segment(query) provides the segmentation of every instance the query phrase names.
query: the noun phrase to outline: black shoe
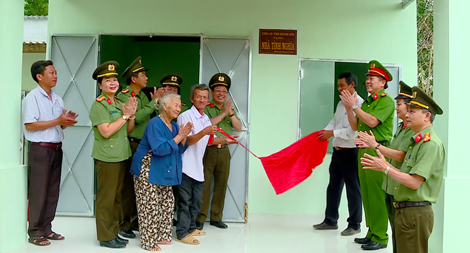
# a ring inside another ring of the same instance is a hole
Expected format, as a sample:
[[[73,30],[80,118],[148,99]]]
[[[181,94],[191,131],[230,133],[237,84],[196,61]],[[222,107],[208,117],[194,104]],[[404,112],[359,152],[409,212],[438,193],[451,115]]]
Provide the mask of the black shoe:
[[[224,222],[220,221],[210,221],[210,225],[212,225],[222,229],[227,229],[228,227]]]
[[[123,237],[131,239],[136,238],[136,236],[131,229],[127,229],[129,230],[119,231],[119,235],[121,235]]]
[[[376,242],[370,241],[370,242],[366,244],[361,246],[362,249],[365,250],[376,250],[380,249],[387,248],[387,245],[381,244]]]
[[[324,222],[322,222],[322,223],[314,225],[313,226],[314,229],[319,230],[334,230],[338,229],[338,226],[336,225],[330,225]]]
[[[360,227],[359,229],[354,229],[350,227],[349,227],[347,228],[343,231],[341,233],[342,236],[349,236],[360,233],[361,231]]]
[[[122,238],[118,236],[117,235],[115,239],[119,242],[121,243],[128,244],[129,242],[129,240]]]
[[[100,241],[100,246],[111,248],[125,248],[127,244],[121,243],[120,242],[116,240],[118,239],[112,239],[114,240],[106,241]]]
[[[371,239],[366,237],[364,238],[355,238],[354,241],[355,242],[359,244],[367,244],[372,241],[371,240]]]
[[[196,228],[201,231],[203,230],[204,225],[205,224],[197,221],[196,222]]]
[[[135,231],[139,232],[137,231],[139,231],[139,227],[137,226],[131,226],[130,230]]]

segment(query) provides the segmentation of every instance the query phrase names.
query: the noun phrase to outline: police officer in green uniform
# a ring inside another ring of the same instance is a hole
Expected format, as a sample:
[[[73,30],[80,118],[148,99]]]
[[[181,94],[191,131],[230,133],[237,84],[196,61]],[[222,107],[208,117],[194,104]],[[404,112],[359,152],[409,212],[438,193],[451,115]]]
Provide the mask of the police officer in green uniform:
[[[142,90],[147,86],[148,77],[146,75],[146,71],[148,71],[142,64],[142,57],[138,56],[124,71],[122,77],[126,79],[127,87],[120,92],[117,96],[117,99],[122,103],[126,101],[131,97],[136,99],[138,104],[136,113],[135,114],[135,126],[133,131],[128,135],[132,154],[134,154],[139,144],[144,132],[145,128],[151,117],[151,114],[156,111],[156,99],[163,97],[163,89],[158,89],[154,86],[154,93],[150,92],[152,101],[149,101],[147,97]],[[119,227],[121,236],[128,238],[135,238],[136,236],[132,230],[138,230],[138,225],[137,212],[134,188],[133,177],[130,172],[130,168],[132,161],[132,157],[129,159],[124,177],[124,181],[122,191],[122,203],[123,211]]]
[[[388,146],[392,138],[394,110],[395,108],[393,98],[384,91],[388,86],[387,82],[391,81],[393,77],[385,67],[377,61],[374,60],[369,62],[366,83],[367,90],[370,95],[364,102],[361,108],[357,107],[356,100],[349,92],[343,92],[340,96],[347,111],[349,121],[353,130],[362,131],[372,131],[378,143],[384,146]],[[359,177],[366,221],[366,225],[369,229],[365,238],[356,238],[355,243],[364,244],[360,247],[365,250],[375,250],[387,247],[388,239],[387,231],[388,229],[388,218],[387,209],[385,201],[386,195],[382,189],[382,185],[384,180],[384,174],[376,171],[368,170],[364,171],[359,159]],[[376,150],[372,148],[359,149],[358,157],[361,158],[367,153],[376,156]]]
[[[383,173],[396,180],[397,184],[394,193],[394,205],[396,209],[395,225],[398,253],[428,253],[428,240],[432,232],[434,221],[434,213],[431,205],[436,203],[441,190],[445,163],[445,150],[442,142],[435,132],[432,124],[436,114],[440,115],[444,112],[431,97],[418,87],[412,87],[413,95],[406,116],[406,123],[408,128],[412,129],[414,134],[411,138],[402,167],[398,168],[387,162],[382,154],[378,152],[379,157],[374,157],[366,154],[362,161],[365,169],[372,169],[378,172]]]
[[[412,130],[406,126],[407,103],[411,102],[412,90],[405,82],[400,81],[400,90],[398,96],[395,98],[396,104],[397,117],[402,120],[398,128],[390,145],[390,148],[378,144],[375,140],[375,136],[366,132],[358,132],[359,139],[356,142],[360,148],[375,148],[381,152],[386,157],[390,158],[392,166],[396,168],[400,168],[403,162],[407,150],[410,144],[411,138],[414,134]],[[389,219],[392,231],[393,252],[397,253],[396,243],[395,220],[395,208],[393,205],[394,199],[393,195],[396,187],[396,181],[387,175],[382,185],[382,189],[386,192],[386,202]]]
[[[113,248],[122,248],[126,246],[127,240],[119,238],[118,233],[119,229],[118,224],[122,211],[122,198],[121,194],[127,159],[132,155],[127,136],[134,128],[135,113],[137,105],[135,98],[130,98],[124,103],[119,102],[114,96],[120,86],[117,78],[119,65],[116,61],[107,61],[99,66],[93,73],[92,78],[98,81],[98,85],[102,92],[101,94],[92,105],[90,110],[89,117],[92,123],[94,135],[94,143],[92,152],[97,172],[96,219],[97,236],[101,246]]]
[[[197,218],[196,225],[200,231],[203,229],[203,225],[208,216],[209,206],[211,207],[210,222],[211,225],[224,229],[228,227],[222,220],[223,210],[230,169],[230,161],[231,157],[227,144],[221,144],[217,145],[211,145],[207,147],[203,158],[204,172],[204,181],[203,200],[200,213]],[[242,126],[241,122],[238,118],[235,111],[232,107],[232,99],[226,101],[229,90],[231,86],[231,80],[229,76],[223,73],[218,73],[211,77],[209,84],[211,91],[212,99],[205,108],[204,112],[211,120],[212,125],[216,125],[230,136],[232,128],[236,131],[241,131]],[[212,179],[214,180],[212,203],[210,202]],[[216,137],[225,138],[227,137],[218,132]]]
[[[165,89],[165,93],[169,92],[170,93],[180,94],[180,87],[183,81],[182,77],[180,75],[173,73],[164,76],[160,81],[161,85]],[[181,104],[181,110],[180,114],[189,109],[186,104],[182,103]]]

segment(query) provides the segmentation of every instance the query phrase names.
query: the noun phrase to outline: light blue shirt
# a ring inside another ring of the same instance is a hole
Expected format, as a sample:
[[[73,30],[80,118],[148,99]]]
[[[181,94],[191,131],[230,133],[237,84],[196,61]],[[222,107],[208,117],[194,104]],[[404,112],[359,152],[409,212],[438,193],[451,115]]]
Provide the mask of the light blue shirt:
[[[22,102],[22,119],[24,131],[24,135],[27,140],[31,142],[44,142],[59,143],[63,141],[64,136],[63,131],[60,125],[55,126],[44,130],[32,131],[26,130],[24,124],[29,123],[33,123],[41,121],[50,121],[58,118],[62,113],[64,106],[63,100],[51,90],[52,100],[51,100],[46,92],[39,86],[38,87],[29,92]]]

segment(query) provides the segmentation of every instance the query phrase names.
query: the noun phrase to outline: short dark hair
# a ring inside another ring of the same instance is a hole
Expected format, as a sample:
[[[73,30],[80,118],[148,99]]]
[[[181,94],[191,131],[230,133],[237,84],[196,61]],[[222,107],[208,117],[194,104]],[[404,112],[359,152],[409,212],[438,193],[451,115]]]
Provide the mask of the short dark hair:
[[[411,98],[403,98],[405,103],[407,104],[411,102]]]
[[[344,78],[347,84],[350,85],[353,83],[354,83],[354,87],[356,90],[357,82],[357,77],[353,74],[350,72],[344,72],[339,75],[338,80]]]
[[[132,77],[138,77],[138,73],[139,73],[141,72],[138,72],[134,73],[129,77],[126,79],[127,85],[130,85],[132,81]]]
[[[430,121],[432,124],[435,118],[435,114],[434,114],[430,111],[427,109],[422,109],[422,112],[425,113],[429,112],[430,114]]]
[[[33,79],[38,83],[38,79],[37,79],[36,75],[39,74],[43,75],[44,73],[45,68],[48,66],[53,65],[53,62],[49,60],[41,60],[33,63],[31,67],[31,74]]]

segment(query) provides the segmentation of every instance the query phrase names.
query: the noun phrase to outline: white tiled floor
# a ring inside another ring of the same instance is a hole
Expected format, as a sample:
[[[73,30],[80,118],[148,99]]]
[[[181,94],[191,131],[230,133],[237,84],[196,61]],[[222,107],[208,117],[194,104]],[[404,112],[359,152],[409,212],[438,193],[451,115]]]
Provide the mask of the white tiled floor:
[[[208,235],[199,238],[201,244],[196,246],[188,245],[177,242],[170,246],[161,246],[163,252],[171,252],[178,253],[182,252],[199,253],[275,253],[287,252],[292,253],[347,253],[364,252],[359,245],[353,242],[354,237],[363,237],[366,233],[364,225],[362,233],[357,236],[344,237],[339,234],[347,225],[345,221],[340,221],[338,231],[315,231],[311,226],[322,221],[323,216],[256,215],[251,213],[248,224],[230,223],[227,230],[218,229],[206,223],[204,229]],[[148,252],[141,249],[139,239],[132,239],[126,249],[111,249],[100,247],[96,238],[95,222],[93,218],[79,218],[57,217],[53,224],[53,229],[67,237],[64,241],[52,241],[52,246],[40,247],[27,243],[19,249],[10,253],[38,253],[42,252],[53,253],[85,253],[126,252],[130,253],[141,252]],[[388,248],[375,252],[382,253],[392,253],[392,248],[390,242]]]

